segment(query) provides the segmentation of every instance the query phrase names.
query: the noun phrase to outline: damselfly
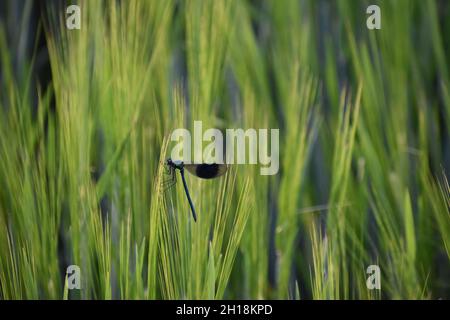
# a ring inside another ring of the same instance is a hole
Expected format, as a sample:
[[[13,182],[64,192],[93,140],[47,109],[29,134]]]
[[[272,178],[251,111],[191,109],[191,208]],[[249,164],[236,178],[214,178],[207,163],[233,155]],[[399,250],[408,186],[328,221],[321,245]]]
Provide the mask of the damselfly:
[[[169,188],[176,183],[176,170],[179,170],[182,179],[184,190],[190,206],[194,220],[195,221],[197,220],[197,216],[187,185],[184,172],[184,168],[190,173],[200,178],[205,179],[210,179],[218,177],[224,174],[227,170],[227,164],[218,164],[214,163],[210,164],[205,163],[199,164],[187,164],[181,161],[173,160],[170,157],[165,163],[170,178],[164,181],[164,187]]]

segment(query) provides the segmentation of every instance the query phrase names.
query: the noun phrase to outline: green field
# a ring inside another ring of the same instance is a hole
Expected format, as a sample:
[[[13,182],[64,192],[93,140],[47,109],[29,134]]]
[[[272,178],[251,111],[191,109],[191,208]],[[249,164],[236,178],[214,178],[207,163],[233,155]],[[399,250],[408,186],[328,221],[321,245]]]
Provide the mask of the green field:
[[[39,59],[35,53],[19,60],[11,40],[11,28],[0,19],[0,299],[450,299],[450,188],[448,180],[450,165],[450,2],[435,0],[331,1],[151,0],[145,1],[81,1],[81,30],[67,30],[64,10],[44,10],[39,30],[46,40],[52,80],[47,84],[36,83],[34,66]],[[272,176],[260,175],[259,165],[232,165],[225,176],[208,181],[188,176],[189,189],[199,217],[194,223],[180,180],[174,188],[165,191],[163,161],[171,155],[170,133],[177,128],[191,129],[195,119],[212,128],[280,128],[280,172]],[[382,30],[367,30],[367,5],[376,3],[381,7]],[[369,290],[366,285],[368,265],[381,267],[381,290]],[[65,268],[77,264],[81,271],[81,290],[69,290]],[[27,26],[29,11],[24,10],[16,31]]]

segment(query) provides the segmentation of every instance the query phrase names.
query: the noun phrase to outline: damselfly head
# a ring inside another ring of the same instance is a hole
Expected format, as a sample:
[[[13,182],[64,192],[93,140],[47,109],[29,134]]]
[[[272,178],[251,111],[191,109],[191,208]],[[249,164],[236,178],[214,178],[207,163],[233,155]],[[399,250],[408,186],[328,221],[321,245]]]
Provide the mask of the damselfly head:
[[[181,169],[183,166],[183,162],[178,160],[173,160],[170,158],[169,158],[165,161],[165,165],[169,167],[171,167],[175,169]]]
[[[167,166],[172,166],[173,164],[173,162],[171,158],[168,158],[165,162],[164,164]]]

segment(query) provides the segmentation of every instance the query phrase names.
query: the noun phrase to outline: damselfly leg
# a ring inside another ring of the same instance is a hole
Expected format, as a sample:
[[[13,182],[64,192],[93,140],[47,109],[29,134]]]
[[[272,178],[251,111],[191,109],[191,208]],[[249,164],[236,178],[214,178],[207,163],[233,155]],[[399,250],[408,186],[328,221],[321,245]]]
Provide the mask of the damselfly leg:
[[[162,186],[164,190],[167,190],[173,187],[176,183],[176,172],[175,168],[165,165],[165,176],[162,182]]]

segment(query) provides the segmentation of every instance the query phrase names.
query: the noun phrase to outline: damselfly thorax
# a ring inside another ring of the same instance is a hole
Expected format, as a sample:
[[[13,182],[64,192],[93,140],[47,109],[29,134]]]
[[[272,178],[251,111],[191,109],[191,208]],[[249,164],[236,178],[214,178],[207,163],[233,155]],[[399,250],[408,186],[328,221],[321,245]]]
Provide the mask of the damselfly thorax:
[[[165,163],[170,178],[164,181],[164,187],[169,188],[176,183],[176,170],[180,171],[184,188],[192,213],[194,219],[196,222],[197,218],[195,209],[191,199],[185,178],[184,169],[186,169],[191,174],[203,179],[210,179],[218,177],[224,174],[227,170],[227,164],[221,164],[214,163],[208,164],[209,163],[194,164],[187,164],[181,161],[173,160],[169,158]]]

